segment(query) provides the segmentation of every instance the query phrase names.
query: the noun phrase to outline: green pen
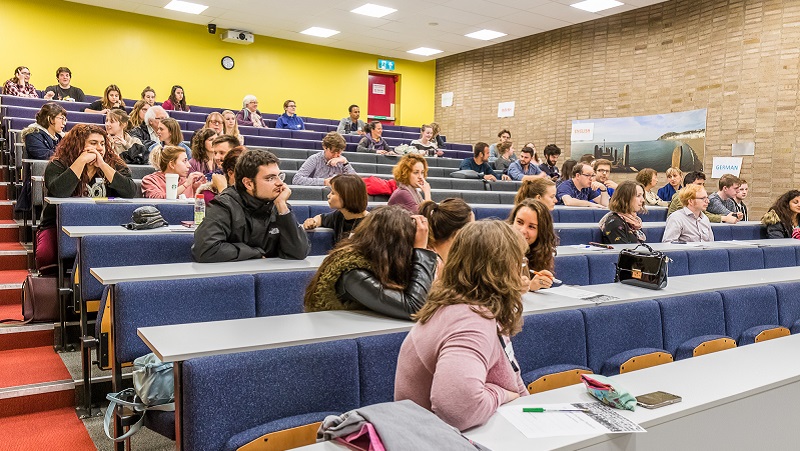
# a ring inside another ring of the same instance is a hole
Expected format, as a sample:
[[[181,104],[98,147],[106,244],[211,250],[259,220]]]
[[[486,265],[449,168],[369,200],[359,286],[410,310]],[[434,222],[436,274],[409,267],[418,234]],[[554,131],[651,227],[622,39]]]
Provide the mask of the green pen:
[[[522,408],[523,413],[533,413],[556,412],[588,412],[588,409],[581,409],[577,408],[571,409],[548,409],[540,407],[531,407],[527,408]]]

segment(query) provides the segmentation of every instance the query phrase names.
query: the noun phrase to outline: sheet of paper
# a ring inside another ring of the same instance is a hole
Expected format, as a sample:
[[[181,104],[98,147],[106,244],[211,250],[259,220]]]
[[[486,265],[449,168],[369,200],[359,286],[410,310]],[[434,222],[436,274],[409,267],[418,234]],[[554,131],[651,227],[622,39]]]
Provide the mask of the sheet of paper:
[[[579,245],[572,245],[568,247],[589,251],[603,251],[608,250],[608,249],[596,246],[586,245],[581,244]]]
[[[759,246],[755,243],[747,242],[736,240],[725,241],[726,244],[739,246],[748,247],[757,247]]]
[[[630,433],[647,432],[641,426],[629,420],[610,408],[598,402],[593,403],[555,404],[535,405],[546,409],[565,409],[576,408],[587,409],[587,412],[555,412],[527,413],[522,411],[523,405],[506,405],[498,408],[498,412],[528,438],[539,438],[559,436],[575,436],[593,434],[622,433]]]
[[[598,295],[598,293],[593,292],[570,286],[562,285],[563,286],[549,288],[543,291],[549,294],[556,294],[567,297],[575,299],[583,299],[592,297]]]
[[[171,225],[169,226],[168,227],[169,231],[174,232],[182,233],[185,232],[194,232],[197,228],[196,226],[188,227],[181,225]]]

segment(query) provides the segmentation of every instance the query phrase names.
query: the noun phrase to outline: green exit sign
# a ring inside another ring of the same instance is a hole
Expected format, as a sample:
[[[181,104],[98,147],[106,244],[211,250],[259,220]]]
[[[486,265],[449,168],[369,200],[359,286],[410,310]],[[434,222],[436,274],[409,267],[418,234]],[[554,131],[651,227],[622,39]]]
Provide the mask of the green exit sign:
[[[390,71],[394,71],[395,69],[395,61],[391,60],[378,59],[377,68],[380,70]]]

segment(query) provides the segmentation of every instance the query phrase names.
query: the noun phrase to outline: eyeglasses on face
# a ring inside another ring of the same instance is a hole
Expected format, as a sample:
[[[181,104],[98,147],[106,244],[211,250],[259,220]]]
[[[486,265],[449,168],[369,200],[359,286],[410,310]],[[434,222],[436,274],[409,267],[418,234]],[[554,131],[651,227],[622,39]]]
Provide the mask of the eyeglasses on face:
[[[55,119],[58,119],[66,123],[67,121],[67,117],[63,115],[59,115],[58,117],[57,115]]]
[[[603,173],[605,174],[610,173],[610,170],[606,169],[599,169],[595,172],[599,173]]]
[[[279,174],[275,175],[275,174],[267,176],[265,179],[266,182],[272,183],[276,181],[276,180],[280,180],[282,182],[284,181],[286,176],[285,172],[280,172]]]
[[[596,176],[596,174],[586,174],[582,173],[579,175],[582,175],[589,178],[592,178]]]
[[[211,124],[215,124],[219,125],[223,123],[223,121],[217,120],[212,120],[208,122]]]
[[[709,197],[707,196],[703,196],[705,197],[695,197],[694,199],[702,201],[709,201]]]
[[[20,74],[30,76],[31,74],[31,72],[29,71],[21,71]]]

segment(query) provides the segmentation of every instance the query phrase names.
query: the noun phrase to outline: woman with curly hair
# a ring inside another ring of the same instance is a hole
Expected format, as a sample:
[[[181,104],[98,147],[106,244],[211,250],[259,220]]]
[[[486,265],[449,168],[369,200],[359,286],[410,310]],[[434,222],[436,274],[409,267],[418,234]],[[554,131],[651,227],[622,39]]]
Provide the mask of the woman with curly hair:
[[[191,172],[200,172],[204,174],[209,174],[213,173],[219,169],[214,160],[213,141],[218,136],[217,132],[209,128],[202,128],[196,132],[192,139],[191,146],[191,157],[189,164]]]
[[[93,190],[100,185],[104,186],[106,196],[111,197],[134,198],[137,188],[135,183],[131,178],[130,170],[123,161],[111,148],[111,142],[106,132],[102,127],[92,124],[77,124],[59,143],[54,154],[45,170],[44,179],[45,186],[50,196],[63,198],[72,197],[88,197]],[[56,206],[48,203],[43,211],[37,235],[36,264],[39,269],[56,263],[57,253]]]
[[[393,192],[388,201],[387,205],[398,205],[406,209],[412,214],[417,214],[420,204],[424,201],[431,200],[431,189],[429,184],[426,180],[428,168],[425,158],[420,155],[414,154],[406,154],[400,160],[393,170],[393,174],[394,178],[397,183],[397,189]]]
[[[534,276],[529,281],[530,291],[538,291],[539,289],[551,287],[553,282],[554,257],[558,243],[558,239],[555,233],[551,213],[543,203],[532,199],[525,199],[514,207],[507,221],[522,235],[528,246],[526,254],[528,266]]]
[[[800,239],[800,190],[790,190],[779,197],[760,221],[767,226],[767,238],[793,238]]]
[[[420,215],[412,216],[398,206],[387,206],[377,208],[364,218],[349,237],[339,242],[322,263],[306,290],[304,301],[306,312],[330,310],[350,310],[369,309],[398,319],[408,319],[424,305],[433,280],[437,262],[435,253],[426,249],[428,242],[428,231],[427,220]]]
[[[522,296],[528,279],[521,277],[520,267],[525,258],[526,246],[519,233],[506,223],[495,220],[468,223],[456,236],[441,275],[432,289],[427,302],[415,316],[417,322],[405,338],[398,355],[394,396],[396,401],[408,399],[433,412],[445,422],[458,429],[463,430],[484,424],[501,405],[528,394],[520,376],[519,367],[514,358],[509,337],[522,330]],[[493,252],[486,252],[482,243],[493,242]]]

